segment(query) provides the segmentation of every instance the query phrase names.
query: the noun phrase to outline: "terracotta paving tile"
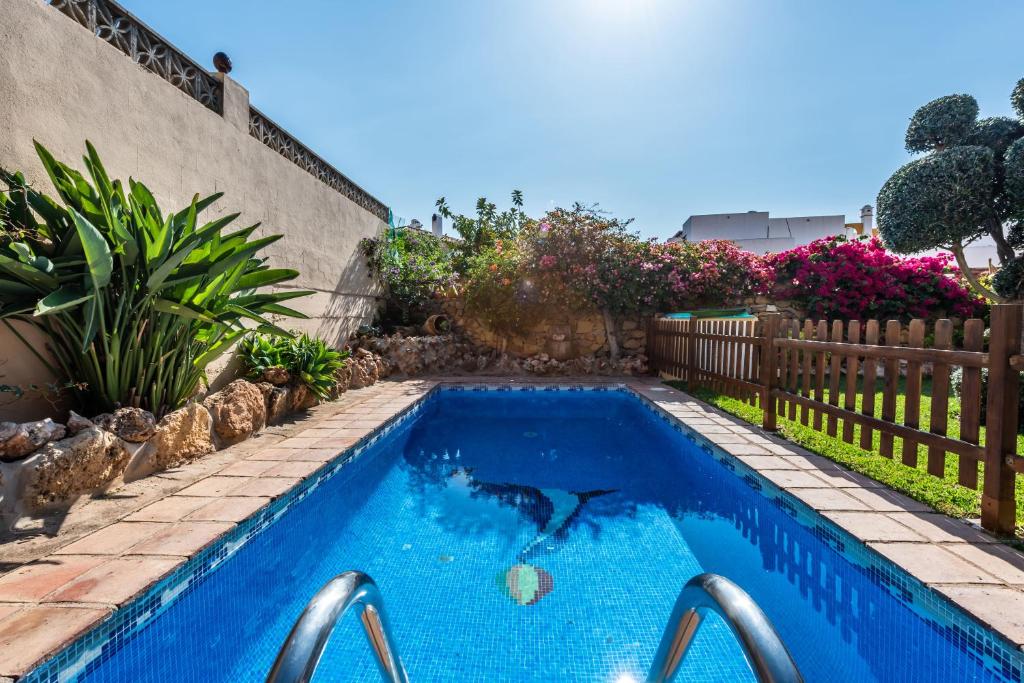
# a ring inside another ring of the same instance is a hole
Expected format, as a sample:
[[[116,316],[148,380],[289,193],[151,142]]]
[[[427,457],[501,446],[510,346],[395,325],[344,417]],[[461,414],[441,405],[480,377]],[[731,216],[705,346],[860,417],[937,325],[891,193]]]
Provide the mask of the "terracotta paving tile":
[[[63,555],[67,554],[98,555],[118,555],[151,537],[170,526],[168,523],[152,522],[119,522],[99,530],[57,550],[55,554]]]
[[[357,443],[361,437],[349,436],[336,436],[317,440],[315,444],[317,449],[332,449],[335,454]]]
[[[187,496],[210,497],[218,497],[226,495],[230,491],[238,487],[240,483],[244,483],[251,480],[245,478],[221,476],[211,476],[196,483],[180,491],[179,495]]]
[[[330,447],[320,447],[308,449],[292,451],[288,461],[302,461],[324,463],[332,460],[339,456],[350,444],[343,447],[338,446]]]
[[[121,605],[142,592],[151,584],[164,577],[181,563],[184,559],[135,557],[123,557],[109,560],[85,573],[48,596],[44,602],[104,603],[114,605]]]
[[[932,511],[926,512],[890,512],[886,515],[911,528],[931,542],[953,543],[998,543],[997,539],[961,520],[951,518],[943,514]]]
[[[132,555],[162,555],[191,556],[205,547],[224,533],[234,527],[234,523],[222,522],[183,521],[168,527],[143,543],[136,546],[130,550]]]
[[[69,643],[95,623],[109,614],[110,610],[93,608],[76,608],[52,605],[28,606],[0,621],[0,675],[17,676],[23,674],[52,652]]]
[[[238,487],[231,492],[232,496],[266,497],[275,498],[285,493],[301,480],[298,479],[279,477],[274,478],[256,479]]]
[[[934,587],[984,623],[997,630],[1019,646],[1024,644],[1024,593],[1014,588],[998,586],[964,585],[941,586]]]
[[[21,567],[0,577],[0,601],[21,602],[35,602],[105,561],[104,556],[76,556],[70,555],[44,559]]]
[[[308,448],[313,446],[318,439],[315,437],[294,437],[283,440],[276,446],[283,449],[289,449]]]
[[[263,474],[264,477],[278,477],[305,478],[322,467],[322,463],[314,461],[288,461],[275,465]]]
[[[336,428],[324,427],[316,427],[304,430],[295,436],[298,438],[320,438],[332,435]]]
[[[750,442],[742,435],[725,429],[722,433],[710,432],[705,429],[700,429],[700,434],[713,443],[720,445],[729,444],[736,444],[738,443],[747,444]]]
[[[793,470],[767,470],[760,473],[766,478],[779,486],[787,489],[794,488],[820,488],[824,485],[822,481],[808,472],[803,470],[791,469]]]
[[[892,519],[884,513],[874,512],[847,512],[828,511],[821,513],[841,527],[863,541],[908,542],[920,542],[925,540],[923,537]]]
[[[173,522],[179,521],[194,510],[208,502],[208,498],[179,495],[172,495],[149,505],[126,517],[126,521],[140,521]]]
[[[721,444],[721,448],[728,453],[738,456],[747,455],[769,455],[769,451],[761,445],[748,442],[742,443],[729,443]]]
[[[870,509],[887,512],[897,512],[901,511],[914,512],[922,512],[932,510],[927,506],[903,495],[885,488],[878,488],[869,490],[857,488],[843,489],[850,495],[865,503]]]
[[[952,552],[983,569],[987,573],[991,574],[1003,582],[1020,586],[1024,585],[1024,556],[1010,547],[998,544],[991,544],[975,545],[963,543],[956,543],[945,547]]]
[[[354,427],[350,428],[342,428],[334,431],[331,438],[340,438],[351,437],[360,438],[371,433],[374,429],[359,427]]]
[[[275,447],[256,451],[247,457],[247,460],[256,461],[280,461],[287,460],[293,452],[291,449],[286,449]]]
[[[866,511],[871,510],[866,504],[844,493],[844,490],[832,488],[798,488],[791,491],[792,495],[798,498],[817,511]]]
[[[797,469],[795,465],[780,457],[772,455],[741,455],[737,456],[740,461],[758,470],[790,470]]]
[[[267,460],[256,460],[248,459],[234,463],[226,468],[217,472],[217,476],[250,477],[258,476],[275,466],[275,461]]]
[[[834,465],[834,462],[824,457],[799,453],[784,455],[785,459],[801,469],[815,469],[828,464]]]
[[[804,470],[829,484],[838,488],[879,488],[884,486],[875,480],[858,473],[852,472],[834,463],[823,463],[811,469]]]
[[[985,572],[945,549],[936,545],[925,543],[891,543],[869,542],[869,546],[900,566],[922,581],[929,584],[938,583],[948,584],[965,583],[975,584],[982,583],[999,583],[996,577]]]
[[[210,521],[241,522],[266,505],[271,499],[267,497],[236,497],[232,496],[216,499],[202,507],[189,515],[186,519],[190,521]]]

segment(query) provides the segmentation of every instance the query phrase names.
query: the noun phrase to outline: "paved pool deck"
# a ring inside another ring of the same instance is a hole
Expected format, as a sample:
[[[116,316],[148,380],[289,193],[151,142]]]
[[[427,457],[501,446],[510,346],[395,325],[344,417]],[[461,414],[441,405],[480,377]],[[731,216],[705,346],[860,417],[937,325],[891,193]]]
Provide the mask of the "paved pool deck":
[[[951,519],[870,479],[725,414],[652,378],[528,378],[458,377],[386,381],[349,393],[288,423],[268,428],[259,436],[178,468],[77,501],[69,510],[33,521],[36,532],[0,537],[0,680],[16,679],[103,620],[274,499],[280,497],[351,446],[417,401],[439,383],[486,384],[599,384],[627,386],[814,509],[1020,647],[1024,645],[1024,555],[966,521]]]

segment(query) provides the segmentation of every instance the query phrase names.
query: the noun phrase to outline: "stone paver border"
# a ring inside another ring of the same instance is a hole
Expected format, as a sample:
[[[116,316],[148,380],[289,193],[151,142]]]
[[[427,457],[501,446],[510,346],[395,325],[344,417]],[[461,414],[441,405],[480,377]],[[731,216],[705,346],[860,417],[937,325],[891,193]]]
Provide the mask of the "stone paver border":
[[[315,414],[290,436],[253,447],[224,451],[215,468],[201,461],[182,468],[202,470],[202,477],[179,476],[182,486],[88,534],[69,537],[44,556],[32,558],[0,576],[0,676],[19,677],[113,613],[263,507],[301,483],[329,461],[417,401],[439,383],[496,384],[623,384],[818,512],[1019,647],[1024,646],[1024,556],[970,523],[950,518],[828,460],[734,418],[653,379],[553,378],[549,380],[468,377],[385,381],[361,391],[361,399]]]

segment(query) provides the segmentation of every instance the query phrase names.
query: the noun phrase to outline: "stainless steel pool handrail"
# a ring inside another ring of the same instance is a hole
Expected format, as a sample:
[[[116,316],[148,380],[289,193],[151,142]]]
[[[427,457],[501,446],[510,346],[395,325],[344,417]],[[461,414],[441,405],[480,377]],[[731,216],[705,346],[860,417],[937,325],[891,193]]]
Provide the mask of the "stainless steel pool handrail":
[[[730,627],[742,646],[760,683],[802,683],[803,679],[790,654],[765,614],[749,595],[733,582],[717,574],[705,573],[690,579],[679,594],[647,678],[647,683],[668,683],[673,680],[708,610],[718,613]]]
[[[346,571],[328,582],[311,600],[296,623],[278,654],[274,664],[266,679],[266,683],[307,683],[312,679],[328,641],[338,621],[355,605],[361,608],[360,616],[369,645],[373,650],[383,678],[392,683],[408,683],[407,675],[395,648],[379,591],[373,580],[366,574],[356,571]]]

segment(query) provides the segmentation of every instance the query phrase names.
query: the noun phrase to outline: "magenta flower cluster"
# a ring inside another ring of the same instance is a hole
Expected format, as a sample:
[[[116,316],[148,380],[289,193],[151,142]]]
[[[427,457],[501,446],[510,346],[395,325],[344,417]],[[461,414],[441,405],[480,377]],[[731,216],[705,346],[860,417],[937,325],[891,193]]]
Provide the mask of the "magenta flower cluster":
[[[914,257],[900,257],[886,250],[878,238],[848,240],[840,235],[821,239],[785,252],[763,257],[765,266],[774,271],[773,282],[762,291],[778,300],[791,300],[803,306],[812,316],[836,319],[934,318],[949,315],[965,318],[980,315],[984,308],[984,301],[972,292],[960,276],[949,255]]]

